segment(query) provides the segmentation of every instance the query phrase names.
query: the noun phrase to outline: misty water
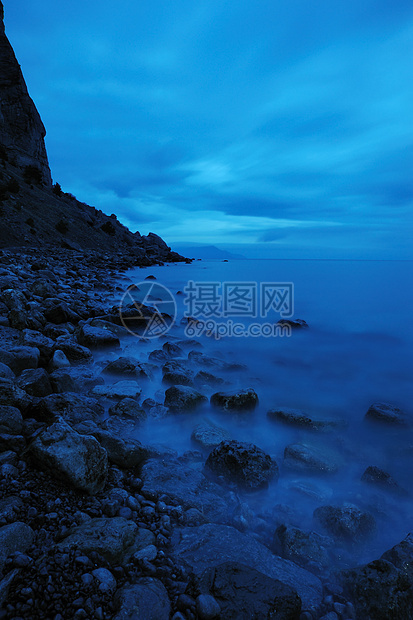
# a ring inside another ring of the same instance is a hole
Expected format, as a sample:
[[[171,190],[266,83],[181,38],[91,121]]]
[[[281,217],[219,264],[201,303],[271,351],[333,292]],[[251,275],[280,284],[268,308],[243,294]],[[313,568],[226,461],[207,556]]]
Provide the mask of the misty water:
[[[179,295],[188,282],[292,282],[294,286],[294,318],[304,319],[310,327],[293,331],[291,337],[224,337],[218,340],[202,335],[199,339],[203,353],[231,362],[246,364],[247,370],[228,371],[205,369],[225,379],[228,383],[222,388],[203,388],[202,392],[207,396],[220,389],[228,390],[253,387],[259,397],[259,404],[255,411],[240,415],[216,412],[207,404],[195,413],[169,415],[161,419],[148,419],[138,437],[142,442],[164,444],[180,453],[200,448],[191,441],[191,432],[197,423],[206,418],[229,431],[232,438],[254,443],[276,459],[281,477],[266,490],[243,497],[256,514],[273,514],[274,528],[282,523],[322,532],[311,516],[319,505],[351,503],[372,513],[377,521],[377,535],[371,540],[350,550],[350,558],[344,557],[343,564],[374,560],[407,535],[412,527],[413,504],[410,497],[391,493],[359,480],[368,465],[378,466],[393,476],[399,485],[410,493],[413,456],[413,439],[410,429],[367,425],[363,417],[371,404],[378,401],[389,402],[412,414],[413,391],[412,380],[413,358],[411,321],[413,305],[413,262],[360,261],[236,260],[230,262],[202,261],[131,270],[119,285],[125,289],[130,282],[137,284],[150,274],[174,294],[177,305],[177,320],[166,336],[144,342],[131,336],[123,352],[146,362],[149,353],[167,341],[172,342],[184,339],[184,325],[180,322],[187,308],[184,295]],[[339,465],[335,474],[318,473],[304,474],[291,471],[283,466],[284,448],[291,443],[304,443],[321,449]],[[315,418],[341,421],[342,425],[329,432],[315,432],[291,427],[268,419],[266,411],[275,407],[297,408]],[[142,400],[150,397],[162,403],[167,386],[162,385],[161,363],[154,382],[142,383]],[[243,317],[235,320],[246,324],[257,319]],[[265,320],[279,321],[275,312]]]

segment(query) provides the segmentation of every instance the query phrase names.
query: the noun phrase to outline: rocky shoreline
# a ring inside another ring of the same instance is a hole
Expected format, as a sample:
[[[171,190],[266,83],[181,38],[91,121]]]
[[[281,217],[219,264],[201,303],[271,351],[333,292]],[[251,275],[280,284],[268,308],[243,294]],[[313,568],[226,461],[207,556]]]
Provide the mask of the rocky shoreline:
[[[279,476],[277,463],[257,446],[232,440],[222,428],[206,422],[193,428],[193,440],[199,449],[178,454],[169,447],[150,444],[138,440],[142,420],[190,413],[206,402],[205,386],[215,389],[210,403],[221,412],[250,411],[258,401],[254,390],[222,392],[224,372],[240,372],[239,365],[212,359],[203,353],[199,342],[179,340],[180,331],[154,344],[145,362],[128,356],[127,345],[131,337],[120,322],[114,300],[121,295],[120,276],[132,263],[117,256],[61,249],[43,257],[39,250],[1,251],[0,262],[0,618],[108,619],[211,620],[218,618],[270,618],[306,620],[350,620],[356,618],[410,618],[413,613],[412,538],[408,538],[368,566],[336,570],[328,560],[344,539],[356,546],[375,531],[374,517],[353,506],[321,506],[315,516],[325,529],[326,535],[278,523],[274,516],[254,513],[248,503],[248,493],[257,492]],[[401,411],[384,405],[370,408],[367,418],[402,427],[405,420]],[[317,457],[291,445],[285,460],[304,467],[325,467]],[[321,424],[293,411],[273,411],[271,417],[286,423],[319,429]],[[163,373],[163,399],[146,398],[145,393],[155,374]],[[392,485],[383,472],[370,470],[369,482]],[[102,350],[112,354],[110,363],[95,363]]]

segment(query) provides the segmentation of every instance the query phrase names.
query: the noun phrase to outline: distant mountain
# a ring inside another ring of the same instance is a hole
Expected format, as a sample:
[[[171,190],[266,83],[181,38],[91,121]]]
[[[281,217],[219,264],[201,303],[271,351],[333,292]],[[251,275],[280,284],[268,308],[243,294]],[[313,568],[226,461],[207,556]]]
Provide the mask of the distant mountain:
[[[175,249],[178,252],[195,259],[201,258],[201,259],[244,260],[247,258],[240,254],[233,253],[217,247],[213,245],[206,246],[187,244],[181,244],[181,246]]]

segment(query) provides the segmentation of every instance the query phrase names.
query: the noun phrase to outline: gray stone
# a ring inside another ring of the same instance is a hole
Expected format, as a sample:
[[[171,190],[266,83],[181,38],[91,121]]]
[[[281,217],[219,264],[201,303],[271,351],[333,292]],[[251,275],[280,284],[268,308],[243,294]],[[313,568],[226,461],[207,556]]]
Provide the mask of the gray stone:
[[[198,615],[201,620],[213,620],[219,617],[221,612],[221,608],[219,604],[214,597],[209,594],[202,594],[196,597],[196,607]]]
[[[98,580],[100,584],[99,589],[102,592],[108,593],[112,593],[116,590],[117,584],[116,580],[112,574],[108,569],[104,568],[99,568],[92,571],[92,575]]]
[[[111,385],[101,385],[95,386],[92,390],[92,394],[103,397],[116,399],[129,398],[134,399],[138,398],[142,391],[142,390],[135,381],[121,381]]]
[[[146,420],[147,416],[146,412],[139,404],[135,399],[128,398],[124,398],[109,408],[109,416],[117,416],[129,418],[137,422],[142,422]]]
[[[226,482],[237,484],[241,489],[251,491],[268,486],[270,480],[278,478],[278,466],[274,460],[262,450],[253,444],[232,440],[230,441],[222,441],[210,454],[207,459],[205,466],[206,470],[217,476],[222,476]]]
[[[255,409],[258,403],[258,397],[255,391],[251,388],[234,393],[230,392],[217,392],[211,396],[211,405],[216,408],[222,411],[251,411]]]
[[[171,540],[171,552],[174,560],[188,564],[197,578],[201,577],[204,571],[215,567],[226,562],[234,562],[248,566],[273,579],[277,579],[297,592],[301,599],[304,608],[310,610],[317,610],[322,600],[322,586],[319,579],[307,571],[290,562],[272,554],[269,549],[262,545],[253,538],[240,532],[234,528],[223,525],[208,524],[196,527],[175,528]]]
[[[195,427],[191,435],[192,440],[206,449],[211,449],[219,445],[222,441],[230,439],[230,434],[224,429],[207,420],[204,420]]]
[[[71,392],[64,392],[57,394],[53,394],[41,399],[31,410],[31,415],[39,420],[47,422],[52,422],[61,417],[70,424],[77,424],[91,420],[96,423],[104,415],[104,409],[98,400],[88,396]]]
[[[90,348],[119,348],[120,344],[119,337],[111,331],[100,327],[96,327],[86,323],[80,327],[77,337],[78,341],[80,344]]]
[[[107,453],[93,436],[80,435],[62,420],[53,424],[36,436],[29,449],[29,453],[40,467],[49,470],[52,475],[65,480],[77,488],[92,494],[102,490],[106,482],[108,467]]]
[[[159,580],[150,578],[142,578],[132,585],[126,585],[117,592],[115,598],[115,603],[119,610],[114,617],[114,620],[169,620],[170,616],[170,603],[166,589]]]
[[[54,351],[54,352],[51,360],[48,367],[49,372],[51,373],[56,370],[63,368],[66,368],[70,366],[70,362],[62,350],[58,349]]]

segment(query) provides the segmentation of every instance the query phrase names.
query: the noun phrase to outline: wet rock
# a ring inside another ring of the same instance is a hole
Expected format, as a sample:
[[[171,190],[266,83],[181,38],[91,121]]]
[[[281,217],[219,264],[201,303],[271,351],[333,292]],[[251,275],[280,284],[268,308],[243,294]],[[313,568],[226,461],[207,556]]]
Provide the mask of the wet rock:
[[[164,494],[177,501],[186,509],[196,508],[207,518],[212,521],[223,522],[230,522],[233,512],[237,505],[236,500],[228,496],[220,486],[209,481],[201,471],[192,468],[186,464],[170,461],[163,461],[156,459],[150,459],[142,466],[141,475],[143,482],[142,492],[149,496],[157,497]]]
[[[413,584],[406,574],[384,559],[380,559],[361,567],[343,573],[343,579],[345,591],[352,601],[358,618],[371,618],[375,620],[399,620],[413,617]]]
[[[196,385],[213,387],[217,387],[225,383],[224,379],[220,378],[213,374],[205,371],[200,371],[194,376],[194,381]]]
[[[137,422],[142,422],[146,420],[147,416],[146,412],[139,404],[135,399],[129,398],[124,398],[109,408],[109,416],[118,416],[128,418]]]
[[[169,620],[170,616],[170,603],[167,591],[164,586],[158,579],[148,578],[139,579],[136,583],[126,585],[117,592],[115,598],[115,604],[119,610],[114,617],[114,620],[133,620],[139,618],[147,620]]]
[[[338,469],[338,466],[331,456],[327,456],[325,452],[305,444],[291,444],[286,447],[284,453],[284,465],[289,469],[301,472],[335,473]]]
[[[141,389],[136,382],[132,381],[120,381],[110,385],[101,385],[95,386],[92,390],[92,394],[94,395],[111,399],[119,399],[128,398],[135,399],[139,397],[142,391],[142,387]]]
[[[100,583],[99,588],[100,591],[106,593],[114,593],[116,589],[117,585],[116,580],[108,569],[104,568],[99,568],[92,571],[92,576]]]
[[[341,506],[328,505],[317,508],[313,513],[314,517],[323,527],[329,534],[339,539],[347,540],[361,543],[372,536],[376,529],[376,525],[374,517],[369,513],[361,510],[355,506],[348,504]]]
[[[40,358],[40,352],[37,347],[21,346],[9,347],[9,352],[13,357],[12,363],[8,364],[11,368],[16,374],[20,374],[23,370],[31,368],[37,368],[39,364]]]
[[[51,373],[56,370],[69,367],[70,363],[63,351],[58,349],[54,351],[54,352],[51,360],[48,367],[48,371]]]
[[[332,540],[326,536],[322,536],[315,532],[306,532],[298,528],[287,525],[281,525],[275,531],[273,540],[272,549],[276,554],[284,558],[292,561],[298,565],[306,568],[310,565],[315,565],[320,569],[328,567],[330,558],[329,551],[334,544]],[[314,572],[311,568],[307,569]]]
[[[295,330],[300,329],[304,329],[308,328],[308,325],[305,320],[301,319],[282,319],[277,322],[277,325],[279,325],[283,327],[290,327],[290,328]]]
[[[373,404],[372,404],[365,415],[365,420],[384,424],[388,425],[403,426],[408,424],[407,414],[393,404],[378,402]]]
[[[17,381],[17,385],[29,394],[36,397],[43,397],[52,393],[53,389],[49,379],[48,373],[42,368],[38,368],[36,369],[27,369],[23,371]]]
[[[190,412],[195,410],[208,400],[206,397],[192,388],[187,386],[180,386],[173,386],[167,389],[165,393],[165,400],[164,405],[174,412]]]
[[[23,419],[21,414],[18,408],[10,406],[0,406],[0,433],[3,433],[15,435],[21,434],[23,426]]]
[[[206,449],[211,449],[217,446],[223,441],[230,440],[230,434],[224,429],[214,424],[208,420],[204,420],[195,427],[191,435],[192,440]]]
[[[102,371],[103,374],[119,375],[124,377],[133,378],[137,377],[146,378],[148,374],[143,369],[138,361],[132,358],[128,357],[119,357],[118,359],[106,365]]]
[[[76,323],[82,318],[64,302],[53,300],[46,300],[46,307],[44,313],[46,320],[50,322],[58,325],[69,322]]]
[[[28,408],[31,402],[31,398],[26,392],[16,385],[6,380],[0,380],[0,406],[11,406],[17,408],[24,413]]]
[[[397,568],[406,573],[411,583],[413,583],[413,534],[409,533],[403,541],[393,547],[382,555],[380,559],[390,562]]]
[[[92,353],[89,348],[83,346],[76,341],[74,337],[70,336],[59,336],[55,343],[55,350],[59,349],[64,353],[67,358],[71,363],[76,364],[86,363],[92,361],[93,357]]]
[[[172,557],[178,562],[187,564],[196,577],[200,578],[205,571],[216,567],[226,562],[233,562],[242,564],[284,584],[296,591],[301,599],[304,610],[318,609],[322,599],[322,587],[319,579],[307,571],[290,562],[272,554],[268,548],[258,542],[253,538],[229,526],[212,524],[207,524],[197,527],[175,528],[171,540],[171,549]]]
[[[192,387],[194,385],[193,376],[193,372],[186,367],[183,363],[178,362],[175,360],[171,360],[164,364],[162,371],[163,373],[163,382],[172,385],[184,385]]]
[[[266,413],[269,420],[282,423],[291,426],[298,428],[302,428],[316,431],[325,430],[331,430],[335,428],[343,426],[343,422],[339,420],[328,420],[314,419],[310,417],[304,412],[298,409],[284,408],[273,408]]]
[[[169,342],[165,342],[162,347],[163,351],[169,356],[167,357],[183,357],[184,353],[182,349],[176,344]]]
[[[9,555],[18,551],[23,552],[30,547],[34,538],[34,532],[27,524],[18,521],[0,528],[0,572],[4,569],[5,561]]]
[[[258,403],[258,397],[254,390],[250,388],[250,389],[240,391],[235,393],[227,392],[219,392],[212,395],[210,401],[212,406],[222,411],[251,411],[255,409]]]
[[[104,383],[103,378],[97,375],[95,370],[87,366],[78,366],[74,367],[61,368],[48,375],[54,392],[58,393],[71,392],[83,392],[88,391]]]
[[[199,579],[197,585],[198,589],[204,593],[197,597],[197,611],[201,618],[221,618],[237,620],[249,620],[253,618],[272,618],[280,620],[293,620],[299,618],[301,607],[301,601],[297,593],[294,589],[278,580],[272,578],[253,568],[237,562],[225,562],[217,566],[206,570]]]
[[[15,377],[15,373],[12,371],[10,367],[5,364],[1,362],[0,363],[0,379],[6,379],[10,381],[14,381]]]
[[[7,600],[10,587],[15,579],[18,575],[20,571],[18,569],[14,569],[9,572],[0,582],[0,609],[5,604]]]
[[[19,512],[23,505],[22,501],[19,497],[15,496],[9,496],[3,499],[0,499],[0,519],[4,518],[10,521],[15,520],[15,514]]]
[[[217,476],[222,476],[226,482],[236,484],[241,488],[245,490],[251,491],[268,486],[269,481],[278,477],[278,466],[265,452],[253,444],[232,440],[230,441],[222,441],[210,454],[207,459],[205,466],[206,470]]]
[[[92,494],[102,490],[106,482],[108,466],[107,454],[94,437],[78,434],[64,420],[53,424],[39,434],[30,445],[29,452],[39,467],[48,470],[54,477],[65,480],[74,487]]]
[[[104,415],[104,407],[94,398],[89,397],[83,394],[78,394],[71,392],[64,392],[57,394],[53,394],[39,400],[36,405],[31,408],[30,412],[33,417],[40,421],[51,422],[55,421],[60,417],[70,424],[78,424],[84,421],[91,420],[96,422]]]
[[[125,565],[135,552],[154,543],[155,538],[153,533],[146,529],[140,528],[132,521],[119,517],[102,517],[92,519],[68,531],[66,536],[57,544],[57,549],[62,550],[74,547],[88,555],[92,552],[97,553],[104,557],[111,566]]]
[[[406,491],[400,487],[390,474],[386,472],[378,467],[374,466],[368,466],[361,477],[361,481],[369,484],[374,485],[388,491],[398,494],[405,495]]]
[[[43,365],[47,364],[52,354],[54,346],[54,341],[41,333],[42,332],[28,329],[23,330],[23,345],[36,348],[40,351],[40,359]]]
[[[135,467],[140,464],[149,457],[149,450],[136,439],[120,437],[106,430],[97,429],[90,431],[107,453],[109,460],[118,466],[126,469]]]
[[[77,337],[79,343],[89,348],[110,348],[115,349],[120,347],[119,337],[111,331],[90,325],[86,323],[80,327]]]

